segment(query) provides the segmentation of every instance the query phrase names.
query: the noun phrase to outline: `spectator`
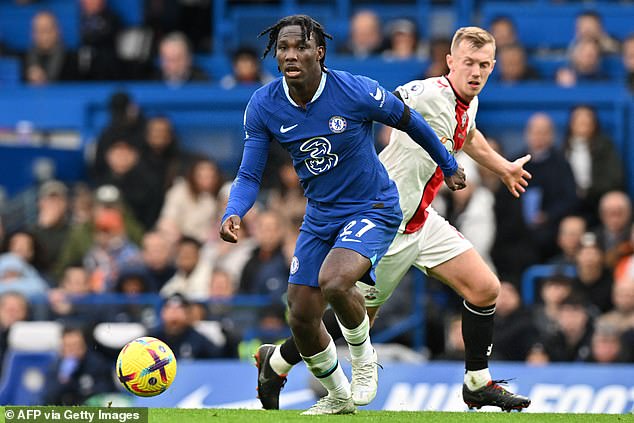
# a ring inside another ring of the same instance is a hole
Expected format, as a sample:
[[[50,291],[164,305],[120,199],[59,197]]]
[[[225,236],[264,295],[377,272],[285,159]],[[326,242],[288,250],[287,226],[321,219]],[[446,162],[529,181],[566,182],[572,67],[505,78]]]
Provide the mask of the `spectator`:
[[[286,220],[290,222],[299,222],[300,226],[305,212],[306,204],[306,199],[303,194],[303,190],[291,159],[287,156],[287,160],[277,168],[280,182],[279,188],[271,190],[268,197],[267,205],[269,209],[278,213]]]
[[[556,251],[555,239],[559,223],[562,218],[574,212],[577,206],[576,188],[573,173],[563,154],[558,151],[555,146],[555,138],[554,125],[551,118],[543,113],[535,113],[530,118],[526,126],[525,135],[527,146],[527,152],[532,155],[532,159],[525,165],[525,169],[532,175],[532,180],[521,200],[523,208],[525,222],[531,230],[530,234],[537,252],[541,254],[541,260],[546,260],[554,255]]]
[[[89,273],[92,291],[98,292],[112,292],[123,267],[141,263],[140,251],[137,246],[130,241],[126,233],[123,216],[120,210],[114,209],[102,209],[95,212],[94,223],[94,237],[93,244],[84,257],[84,266]]]
[[[450,54],[451,40],[444,37],[438,37],[432,39],[430,43],[430,63],[426,70],[422,79],[425,79],[431,77],[447,75],[449,70],[446,59],[447,55]]]
[[[231,357],[235,357],[236,353],[233,351],[226,351],[223,347],[215,345],[204,336],[195,330],[192,325],[191,312],[191,303],[183,296],[179,294],[175,294],[168,297],[162,306],[160,315],[161,321],[159,327],[151,331],[148,335],[162,340],[170,346],[178,360]]]
[[[189,40],[191,40],[195,51],[199,52],[208,53],[211,47],[211,25],[212,19],[211,15],[213,2],[206,0],[188,0],[184,1],[164,0],[153,0],[145,3],[145,26],[150,27],[156,38],[161,39],[167,34],[174,31],[180,31],[184,32]]]
[[[526,53],[523,47],[518,44],[511,44],[499,49],[497,55],[497,62],[499,74],[499,81],[508,84],[541,79],[538,71],[527,63]]]
[[[557,321],[559,328],[558,332],[546,338],[544,344],[545,351],[548,356],[550,361],[587,361],[591,353],[592,319],[582,299],[573,294],[563,301],[557,314]]]
[[[236,284],[229,273],[221,269],[214,269],[210,278],[208,295],[210,300],[208,303],[205,315],[207,320],[222,320],[230,316],[234,309],[233,305],[227,303],[226,301],[232,298],[236,290]]]
[[[459,159],[469,175],[469,184],[463,189],[455,191],[444,191],[447,195],[447,209],[443,212],[441,208],[434,206],[438,211],[468,239],[472,242],[473,246],[490,268],[495,269],[492,262],[490,253],[494,241],[495,233],[494,197],[489,189],[481,185],[476,163],[468,157],[463,156]]]
[[[8,235],[5,241],[3,252],[12,253],[34,268],[39,274],[40,270],[44,268],[45,258],[43,249],[32,232],[25,230],[18,230]]]
[[[14,253],[9,252],[0,255],[0,294],[11,292],[17,292],[31,300],[43,297],[46,293],[48,286],[36,270],[21,257]]]
[[[496,308],[495,330],[493,342],[496,347],[493,358],[501,360],[521,361],[525,360],[531,347],[538,338],[537,330],[533,324],[529,311],[522,307],[520,296],[515,286],[511,282],[502,281],[500,293],[497,301]]]
[[[586,222],[581,216],[571,215],[563,218],[560,223],[557,235],[557,245],[560,251],[560,254],[550,260],[549,264],[564,265],[574,265],[576,261],[576,257],[581,244],[582,238],[587,228]]]
[[[122,213],[126,236],[135,244],[140,243],[143,233],[142,228],[124,204],[119,189],[112,185],[105,185],[98,188],[95,192],[94,202],[92,202],[88,220],[73,226],[56,265],[54,269],[54,274],[56,278],[61,277],[66,267],[76,263],[82,262],[85,255],[94,243],[96,231],[94,220],[96,216],[104,210],[117,210]]]
[[[158,231],[153,231],[145,234],[142,241],[142,258],[143,264],[147,272],[152,279],[152,282],[159,291],[174,275],[176,270],[172,260],[174,247],[165,235]]]
[[[81,405],[93,395],[115,392],[114,383],[113,367],[104,362],[102,358],[88,347],[86,338],[81,329],[68,327],[62,333],[62,344],[59,359],[54,363],[47,376],[43,396],[43,403],[47,405],[61,405],[66,406]]]
[[[634,276],[628,275],[616,281],[612,289],[612,301],[615,308],[600,316],[600,321],[605,322],[611,325],[616,326],[621,333],[634,330]]]
[[[582,83],[607,81],[610,77],[602,70],[601,51],[598,42],[594,39],[588,38],[584,38],[575,43],[570,55],[570,60],[568,65],[557,70],[556,77],[557,84],[563,87],[570,87],[578,85]]]
[[[155,305],[152,303],[144,302],[137,296],[145,294],[156,293],[157,289],[145,268],[134,263],[122,267],[117,278],[114,288],[114,292],[120,295],[125,302],[124,304],[115,304],[109,307],[107,321],[124,322],[139,322],[143,324],[147,327],[152,327],[156,325],[156,320]]]
[[[444,352],[436,358],[440,360],[464,361],[465,351],[464,343],[462,335],[462,322],[460,314],[452,316],[448,319]]]
[[[274,77],[261,68],[260,61],[257,53],[253,48],[247,47],[240,47],[232,54],[232,73],[225,76],[220,80],[220,87],[227,89],[231,89],[237,86],[258,87],[270,82]]]
[[[621,191],[610,191],[603,195],[599,202],[599,216],[600,224],[594,230],[599,247],[605,252],[606,265],[611,268],[614,268],[619,259],[627,254],[630,247],[630,230],[632,222],[632,205],[628,195]]]
[[[589,361],[602,364],[625,362],[627,361],[628,355],[621,338],[621,332],[614,325],[598,322],[594,331],[591,342],[591,355]]]
[[[228,273],[233,281],[239,281],[245,265],[250,258],[253,250],[257,247],[257,243],[253,236],[254,228],[257,221],[258,207],[253,207],[247,214],[241,226],[241,242],[233,244],[221,241],[219,236],[208,240],[204,247],[203,254],[206,260],[210,262],[214,269],[220,269]],[[218,208],[219,212],[215,219],[216,228],[220,225],[221,211],[225,210],[231,185],[231,182],[226,182],[221,189],[218,195]]]
[[[8,338],[9,332],[14,323],[27,320],[29,316],[29,308],[27,299],[23,295],[16,292],[6,292],[1,294],[0,295],[0,367],[5,368],[4,363],[4,358],[9,346],[8,343]]]
[[[507,46],[514,45],[519,42],[515,25],[512,19],[507,16],[499,16],[494,18],[490,24],[490,31],[495,39],[497,48],[502,49]]]
[[[65,270],[64,275],[59,284],[59,288],[52,289],[48,292],[49,316],[50,320],[59,320],[66,324],[91,325],[103,320],[101,307],[95,304],[85,303],[81,303],[81,300],[85,299],[93,293],[91,289],[88,273],[82,266],[70,266]]]
[[[32,18],[32,45],[26,53],[23,63],[24,80],[30,85],[45,85],[51,82],[71,80],[75,78],[77,65],[72,54],[66,50],[61,39],[57,18],[51,12],[39,12]]]
[[[358,59],[364,59],[368,57],[382,54],[384,41],[382,34],[380,19],[375,12],[368,10],[361,10],[352,16],[350,24],[350,33],[348,41],[345,46],[341,49],[340,53],[350,55]]]
[[[81,12],[80,21],[80,46],[78,50],[78,66],[79,78],[83,80],[104,80],[115,79],[119,76],[117,72],[119,65],[115,49],[116,37],[121,26],[119,17],[108,8],[107,0],[80,0],[80,7]]]
[[[630,92],[634,93],[634,34],[630,34],[623,42],[622,51],[622,60],[625,71],[626,84],[630,91]]]
[[[388,44],[387,48],[383,53],[383,57],[388,60],[424,59],[426,56],[418,37],[418,31],[414,22],[408,19],[397,19],[387,24]]]
[[[618,41],[605,32],[602,21],[601,16],[597,13],[593,11],[584,11],[577,16],[575,22],[575,35],[573,40],[571,43],[571,50],[581,40],[588,38],[591,39],[596,40],[602,54],[618,54],[620,49]]]
[[[40,187],[38,195],[38,211],[37,222],[31,229],[37,243],[43,247],[43,264],[41,270],[45,276],[49,276],[59,256],[65,242],[70,231],[70,217],[68,211],[68,189],[62,182],[51,180],[46,182]]]
[[[176,258],[176,272],[172,278],[164,285],[160,292],[161,296],[168,297],[174,294],[180,294],[190,300],[207,300],[209,293],[209,283],[211,276],[211,263],[200,256],[202,244],[197,239],[185,236],[181,238],[177,245]]]
[[[141,145],[146,124],[145,119],[138,105],[132,100],[128,94],[122,91],[117,91],[111,95],[108,102],[109,116],[109,121],[106,127],[102,131],[97,139],[92,171],[92,176],[96,178],[107,173],[106,151],[114,142],[121,138],[127,139],[137,145]]]
[[[573,280],[566,276],[555,273],[551,276],[545,278],[541,281],[540,288],[540,292],[541,304],[533,305],[533,321],[541,339],[545,339],[552,335],[556,334],[559,329],[558,324],[558,317],[560,309],[563,303],[572,293]]]
[[[599,246],[595,243],[592,234],[587,234],[591,236],[584,236],[583,240],[576,257],[576,275],[573,286],[573,291],[578,294],[584,299],[585,303],[593,305],[603,313],[612,308],[611,295],[613,282],[611,274],[604,265],[603,252]]]
[[[522,202],[511,196],[505,186],[496,175],[490,176],[490,173],[483,172],[483,184],[491,190],[494,196],[495,236],[491,250],[491,257],[498,273],[504,279],[509,280],[515,283],[519,281],[524,270],[530,265],[537,261],[537,253],[534,248],[528,226],[523,217],[522,210]],[[503,156],[502,150],[498,142],[492,139],[487,140],[494,150]]]
[[[145,163],[149,167],[155,178],[161,182],[160,189],[165,192],[172,184],[175,178],[184,174],[191,164],[186,162],[193,161],[179,148],[179,142],[174,130],[171,120],[165,116],[156,116],[149,119],[146,126],[141,152],[141,161]]]
[[[97,185],[110,184],[116,186],[120,191],[125,203],[129,206],[135,217],[145,228],[153,228],[161,209],[163,198],[162,183],[145,163],[140,160],[140,150],[133,140],[121,138],[112,143],[107,149],[105,155],[107,167],[106,173],[97,178]]]
[[[175,32],[169,34],[162,39],[159,46],[160,64],[160,68],[155,77],[156,80],[161,80],[169,86],[173,88],[177,88],[189,82],[205,82],[209,81],[209,77],[200,69],[193,65],[191,53],[188,40],[184,34],[179,32]]]
[[[580,105],[573,108],[569,118],[563,148],[567,159],[571,166],[576,183],[581,212],[589,221],[592,226],[596,224],[598,220],[596,205],[606,192],[623,188],[624,171],[621,157],[617,152],[613,141],[601,131],[595,109],[589,106]]]
[[[286,292],[289,268],[282,250],[284,236],[286,228],[281,216],[274,212],[268,211],[258,216],[255,236],[258,244],[251,257],[245,266],[240,281],[239,290],[240,294],[250,294],[269,295],[274,301],[282,301],[282,295]]]
[[[168,234],[174,234],[174,240],[182,236],[193,237],[202,243],[206,241],[216,229],[213,225],[218,206],[217,201],[217,195],[223,183],[219,167],[211,159],[199,158],[191,166],[184,179],[177,180],[167,193],[165,201],[162,208],[157,226],[161,230]]]

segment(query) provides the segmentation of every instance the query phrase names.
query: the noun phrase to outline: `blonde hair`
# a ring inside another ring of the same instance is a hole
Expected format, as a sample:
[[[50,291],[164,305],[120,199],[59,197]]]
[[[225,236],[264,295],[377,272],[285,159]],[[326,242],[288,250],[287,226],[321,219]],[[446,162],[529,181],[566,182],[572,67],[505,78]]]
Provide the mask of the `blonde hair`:
[[[477,49],[481,48],[487,44],[492,44],[495,51],[495,38],[487,31],[479,27],[471,26],[467,27],[462,27],[456,31],[453,37],[451,45],[451,50],[452,54],[458,46],[463,40],[467,41],[471,46]]]

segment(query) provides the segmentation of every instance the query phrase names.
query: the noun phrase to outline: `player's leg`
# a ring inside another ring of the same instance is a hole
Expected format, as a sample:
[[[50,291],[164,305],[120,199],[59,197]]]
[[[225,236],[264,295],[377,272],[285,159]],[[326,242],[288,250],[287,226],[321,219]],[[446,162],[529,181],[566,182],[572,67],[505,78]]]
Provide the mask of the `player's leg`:
[[[376,282],[374,286],[358,281],[357,285],[365,299],[366,308],[371,327],[380,307],[390,296],[402,278],[418,258],[418,248],[415,234],[407,235],[397,234],[387,252],[378,263],[375,270]],[[263,389],[268,393],[264,395],[261,387],[259,397],[265,409],[277,409],[279,393],[282,385],[279,381],[283,378],[284,382],[292,367],[302,361],[293,337],[289,337],[280,345],[262,345],[258,352],[261,361],[259,366],[264,369],[269,368],[276,377],[270,377],[266,379],[270,389]],[[323,321],[327,331],[335,341],[343,336],[333,310],[329,308],[324,314]]]
[[[322,319],[326,306],[326,302],[323,293],[318,284],[318,277],[324,258],[330,249],[330,245],[311,233],[302,230],[298,239],[289,278],[288,296],[289,318],[289,324],[298,349],[308,368],[316,377],[328,392],[327,396],[319,400],[315,405],[305,412],[305,414],[340,414],[353,413],[357,410],[352,400],[350,384],[338,361],[335,345],[322,323]]]
[[[352,376],[353,398],[356,405],[366,405],[375,397],[378,384],[377,357],[376,352],[372,346],[369,333],[370,327],[369,318],[366,311],[363,297],[354,284],[369,270],[371,263],[369,259],[355,251],[343,248],[334,248],[327,256],[320,273],[320,286],[324,297],[334,310],[344,338],[348,342],[352,366]]]
[[[488,359],[491,353],[493,335],[495,304],[499,291],[500,283],[497,277],[471,245],[462,235],[437,214],[431,213],[424,229],[431,235],[421,240],[421,253],[416,266],[428,268],[427,273],[443,281],[453,288],[464,299],[462,310],[462,329],[465,346],[465,360],[466,370],[463,397],[469,406],[497,405],[504,409],[522,409],[530,404],[530,399],[508,392],[492,380],[488,367]]]
[[[366,311],[364,297],[356,285],[357,281],[364,280],[372,285],[376,279],[376,267],[388,249],[397,232],[401,217],[400,208],[396,205],[392,208],[380,208],[362,212],[348,220],[341,230],[333,247],[325,259],[320,272],[319,283],[325,298],[334,310],[341,327],[341,331],[349,346],[352,368],[352,396],[356,405],[366,405],[375,398],[378,386],[378,358],[370,340],[370,320]]]
[[[499,290],[499,281],[480,256],[474,249],[470,249],[446,262],[435,267],[431,270],[431,274],[446,282],[463,297],[462,320],[462,329],[465,346],[465,358],[466,370],[463,388],[463,398],[469,407],[478,408],[488,405],[497,406],[507,411],[514,410],[520,410],[530,405],[530,399],[520,395],[511,393],[498,384],[503,381],[492,380],[488,367],[488,359],[491,353],[493,336],[495,304]]]

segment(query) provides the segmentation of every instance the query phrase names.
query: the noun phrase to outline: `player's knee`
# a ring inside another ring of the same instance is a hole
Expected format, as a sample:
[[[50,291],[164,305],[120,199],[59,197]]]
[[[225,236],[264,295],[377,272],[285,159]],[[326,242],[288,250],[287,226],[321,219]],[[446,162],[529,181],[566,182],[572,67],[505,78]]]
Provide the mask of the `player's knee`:
[[[320,321],[319,316],[310,315],[300,310],[295,309],[291,308],[289,312],[288,322],[291,329],[294,333],[312,333],[320,327]]]
[[[349,288],[343,279],[339,277],[334,277],[329,279],[320,280],[320,287],[323,295],[327,302],[330,303],[336,302],[340,298],[347,295]]]
[[[483,307],[496,303],[500,290],[500,282],[498,278],[493,275],[490,277],[483,280],[467,292],[465,299],[472,304]]]
[[[499,279],[496,277],[486,279],[488,280],[484,283],[479,296],[479,305],[484,306],[490,305],[496,303],[500,290],[501,285]]]

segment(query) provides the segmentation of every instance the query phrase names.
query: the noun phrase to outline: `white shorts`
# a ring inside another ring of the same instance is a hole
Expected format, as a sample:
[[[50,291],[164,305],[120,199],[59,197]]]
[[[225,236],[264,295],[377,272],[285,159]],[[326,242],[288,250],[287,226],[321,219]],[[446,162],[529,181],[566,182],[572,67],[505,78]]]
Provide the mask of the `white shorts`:
[[[357,282],[357,286],[364,295],[366,306],[375,307],[382,305],[391,295],[410,268],[414,266],[424,272],[453,258],[474,247],[464,236],[433,209],[429,206],[427,210],[429,214],[421,230],[411,234],[398,233],[386,253],[376,267],[376,286],[371,286],[361,282]]]

